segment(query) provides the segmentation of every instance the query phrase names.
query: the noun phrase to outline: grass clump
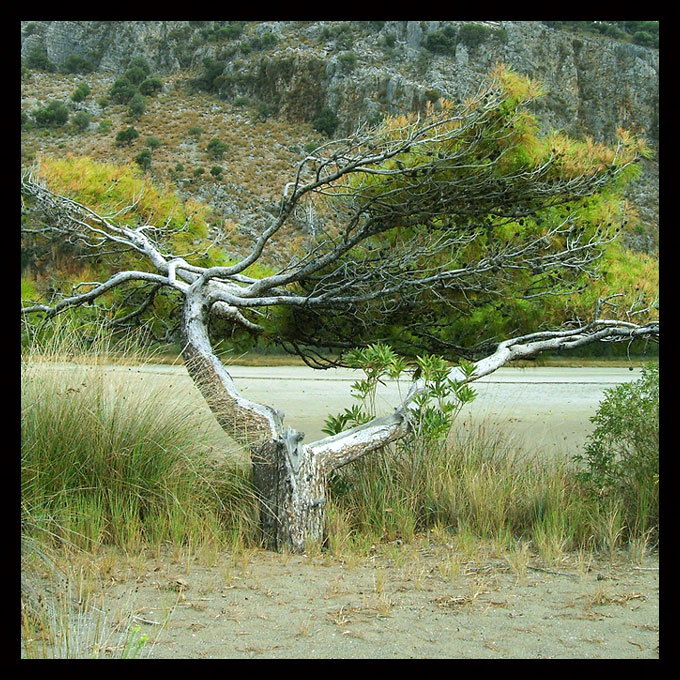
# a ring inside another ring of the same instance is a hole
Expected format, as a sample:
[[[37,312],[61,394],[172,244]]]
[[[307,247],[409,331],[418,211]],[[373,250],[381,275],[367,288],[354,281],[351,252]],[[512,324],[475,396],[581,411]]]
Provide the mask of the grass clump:
[[[112,544],[126,550],[135,550],[142,544],[159,545],[164,542],[197,544],[220,537],[230,537],[242,530],[243,518],[251,516],[254,505],[248,473],[233,461],[207,456],[206,419],[190,400],[168,398],[168,388],[136,387],[112,380],[104,364],[112,359],[111,346],[104,340],[96,338],[85,355],[81,342],[71,336],[57,333],[43,346],[34,345],[24,353],[22,364],[21,471],[22,521],[29,532],[67,541],[91,551],[104,544]],[[129,347],[117,352],[118,362],[129,362]],[[78,362],[66,368],[53,360],[65,357]]]

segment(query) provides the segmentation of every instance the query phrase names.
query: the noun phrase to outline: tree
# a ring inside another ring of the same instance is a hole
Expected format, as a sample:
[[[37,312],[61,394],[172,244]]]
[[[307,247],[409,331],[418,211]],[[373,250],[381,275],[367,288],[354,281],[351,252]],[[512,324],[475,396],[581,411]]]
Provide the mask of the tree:
[[[139,119],[146,111],[146,99],[141,93],[136,93],[130,100],[128,106],[128,111],[130,116],[135,119]]]
[[[427,394],[425,378],[415,376],[408,394],[393,412],[316,442],[303,443],[304,434],[285,426],[281,410],[245,399],[214,351],[215,332],[238,331],[275,341],[317,366],[330,365],[323,347],[358,347],[384,338],[387,328],[401,328],[403,336],[423,327],[435,330],[438,320],[424,321],[425,315],[440,314],[439,325],[462,329],[478,310],[514,298],[519,308],[534,301],[560,299],[563,313],[568,303],[595,275],[624,218],[615,197],[646,148],[625,132],[615,150],[588,142],[578,144],[559,134],[538,138],[535,122],[525,108],[541,91],[532,82],[498,68],[485,88],[457,109],[445,102],[426,117],[393,117],[376,129],[360,130],[348,139],[327,142],[302,160],[261,232],[254,237],[250,251],[238,261],[214,263],[173,255],[171,227],[122,220],[124,209],[108,215],[105,200],[97,210],[51,189],[34,173],[22,175],[23,206],[29,212],[23,228],[27,237],[73,241],[83,250],[137,255],[141,264],[136,268],[120,265],[106,280],[79,284],[68,296],[24,306],[22,319],[43,315],[46,319],[113,294],[118,289],[133,289],[148,297],[121,317],[126,323],[147,313],[161,288],[176,295],[184,364],[225,432],[250,451],[254,483],[260,495],[263,542],[269,549],[300,551],[310,542],[324,540],[326,481],[335,470],[396,440],[413,434],[413,415]],[[450,369],[450,377],[459,387],[489,374],[513,359],[532,358],[542,351],[573,348],[597,341],[658,340],[658,320],[640,304],[609,318],[600,318],[604,309],[613,310],[611,298],[599,301],[589,321],[570,318],[502,340],[498,336],[478,344],[463,333],[447,339],[450,355],[474,354],[473,363]],[[290,237],[289,224],[315,200],[328,220],[299,250],[286,250]],[[442,337],[420,337],[441,345]]]

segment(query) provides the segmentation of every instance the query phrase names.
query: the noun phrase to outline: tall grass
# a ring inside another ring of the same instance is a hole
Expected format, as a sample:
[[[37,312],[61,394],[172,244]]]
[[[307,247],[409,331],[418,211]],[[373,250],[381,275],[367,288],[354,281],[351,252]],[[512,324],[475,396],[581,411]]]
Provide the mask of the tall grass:
[[[112,381],[107,365],[143,362],[151,357],[140,352],[134,340],[115,344],[102,333],[87,340],[62,325],[39,341],[33,340],[22,354],[21,439],[22,628],[23,654],[29,657],[137,656],[146,642],[131,625],[113,640],[102,612],[80,596],[78,610],[74,613],[72,591],[79,577],[71,567],[109,544],[130,555],[163,545],[222,548],[255,540],[257,533],[257,507],[247,467],[225,456],[209,456],[208,419],[212,417],[195,399],[171,398],[167,386],[144,387]]]
[[[398,539],[411,540],[420,532],[442,527],[451,535],[471,536],[492,541],[501,548],[512,550],[521,545],[530,545],[541,558],[550,562],[570,551],[582,549],[609,552],[644,538],[638,527],[649,527],[649,521],[626,522],[619,503],[596,498],[583,487],[569,457],[532,455],[516,450],[500,433],[481,426],[477,431],[461,436],[451,436],[446,443],[425,445],[415,442],[393,445],[343,468],[333,482],[329,514],[331,523],[347,537],[367,536],[369,542]],[[343,544],[341,537],[335,537],[334,545]]]
[[[21,473],[22,525],[33,534],[66,540],[88,551],[108,542],[127,550],[139,548],[140,544],[223,542],[243,531],[244,519],[255,518],[255,505],[247,469],[228,459],[206,456],[206,415],[192,402],[168,398],[167,387],[133,389],[123,383],[116,386],[108,377],[105,362],[129,360],[135,345],[112,348],[110,342],[98,337],[84,352],[83,342],[68,332],[56,334],[46,343],[32,345],[22,356]],[[53,361],[67,356],[74,361],[67,369]]]

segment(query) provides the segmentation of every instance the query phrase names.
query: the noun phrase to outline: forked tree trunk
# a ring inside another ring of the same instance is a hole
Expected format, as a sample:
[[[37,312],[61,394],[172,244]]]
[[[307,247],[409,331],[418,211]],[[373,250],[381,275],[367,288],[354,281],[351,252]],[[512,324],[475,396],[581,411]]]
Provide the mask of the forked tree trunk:
[[[225,432],[236,441],[245,447],[250,454],[253,467],[253,479],[260,503],[260,520],[265,548],[277,551],[303,552],[310,543],[321,544],[324,538],[326,485],[327,474],[333,466],[330,458],[308,446],[300,446],[303,434],[283,426],[283,414],[268,406],[249,401],[238,392],[228,372],[212,350],[207,331],[209,305],[201,293],[187,295],[184,311],[183,335],[184,339],[183,356],[187,370]]]

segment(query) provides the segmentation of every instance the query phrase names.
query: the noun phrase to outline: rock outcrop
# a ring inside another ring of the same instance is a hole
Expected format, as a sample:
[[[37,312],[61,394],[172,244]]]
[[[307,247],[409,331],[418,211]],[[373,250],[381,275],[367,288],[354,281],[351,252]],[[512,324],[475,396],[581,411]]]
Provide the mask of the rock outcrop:
[[[325,108],[335,113],[339,121],[337,133],[349,132],[361,121],[375,121],[385,114],[421,109],[441,97],[460,101],[476,91],[488,71],[498,62],[544,83],[549,93],[536,104],[536,113],[544,128],[559,128],[576,137],[587,135],[598,141],[611,142],[619,125],[644,136],[652,147],[659,148],[658,90],[659,50],[603,37],[552,29],[541,22],[388,22],[262,22],[225,26],[225,22],[182,22],[178,21],[100,22],[51,21],[47,22],[22,22],[22,58],[38,49],[60,68],[75,54],[101,72],[122,73],[132,57],[143,56],[157,73],[187,72],[187,84],[196,83],[209,57],[220,73],[210,84],[211,92],[225,100],[248,97],[293,120],[314,121]],[[645,164],[643,175],[630,192],[645,224],[658,226],[658,158]]]

